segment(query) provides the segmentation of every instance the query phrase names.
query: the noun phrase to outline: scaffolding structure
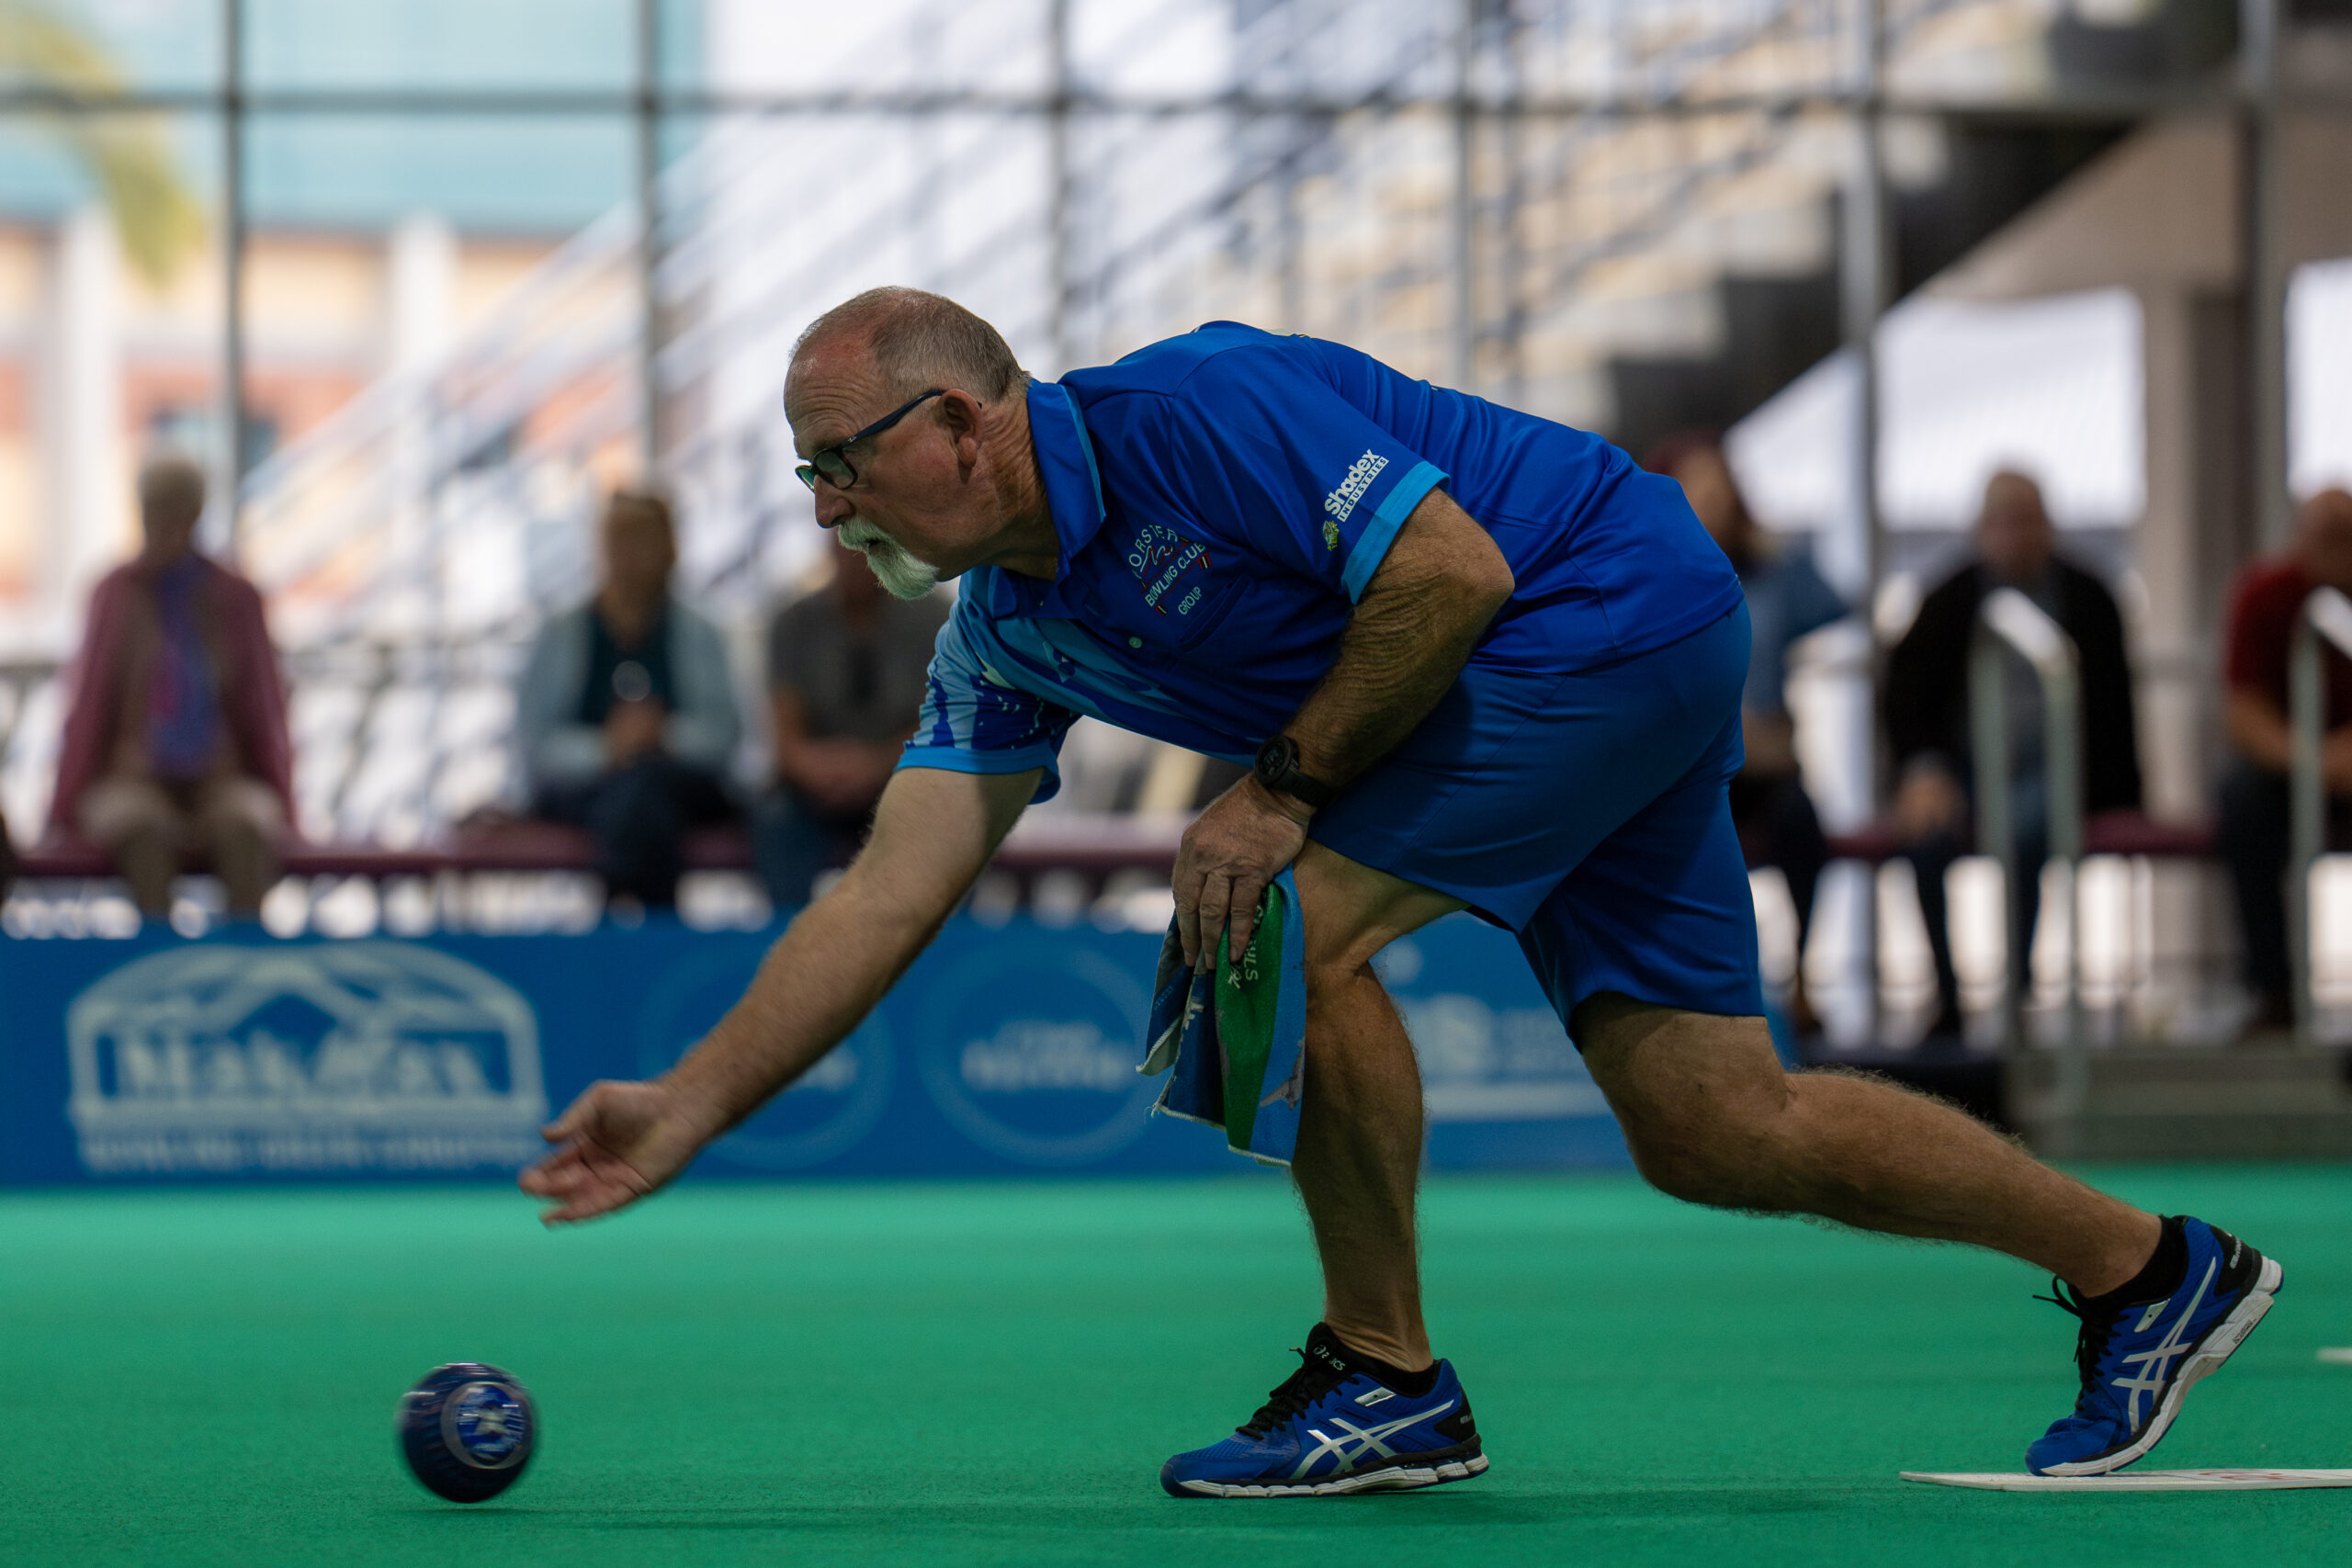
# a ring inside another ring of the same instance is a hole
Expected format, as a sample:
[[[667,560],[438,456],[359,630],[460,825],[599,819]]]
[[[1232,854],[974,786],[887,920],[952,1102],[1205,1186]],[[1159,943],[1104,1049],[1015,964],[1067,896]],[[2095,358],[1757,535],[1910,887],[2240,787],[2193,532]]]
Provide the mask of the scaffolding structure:
[[[1906,292],[2132,128],[2188,116],[2227,120],[2240,159],[2238,348],[2248,423],[2240,504],[2252,543],[2278,544],[2288,529],[2283,125],[2295,113],[2352,114],[2342,88],[2291,68],[2307,0],[991,0],[980,6],[883,0],[854,14],[783,0],[701,0],[700,57],[669,56],[679,0],[625,0],[628,70],[602,86],[292,85],[254,72],[254,0],[220,0],[217,81],[99,92],[0,84],[0,115],[207,117],[220,134],[220,464],[240,558],[266,593],[295,668],[305,826],[322,837],[427,840],[507,784],[497,750],[512,669],[544,608],[587,592],[592,511],[613,482],[652,479],[680,497],[688,587],[746,626],[817,552],[776,400],[790,341],[810,317],[860,287],[899,280],[954,293],[998,324],[1031,369],[1048,378],[1220,316],[1343,339],[1410,371],[1640,445],[1675,424],[1727,425],[1832,351],[1857,367],[1849,480],[1868,606],[1890,575],[1881,471],[1880,323]],[[390,367],[324,420],[257,462],[245,443],[265,346],[254,332],[254,130],[357,116],[424,121],[583,119],[628,127],[630,197],[557,245],[481,323],[429,363]],[[0,701],[0,753],[19,772],[43,765],[23,740],[49,671],[28,668]],[[1988,146],[2029,174],[1987,206],[1972,160]],[[1866,646],[1849,671],[1866,728],[1876,657]]]

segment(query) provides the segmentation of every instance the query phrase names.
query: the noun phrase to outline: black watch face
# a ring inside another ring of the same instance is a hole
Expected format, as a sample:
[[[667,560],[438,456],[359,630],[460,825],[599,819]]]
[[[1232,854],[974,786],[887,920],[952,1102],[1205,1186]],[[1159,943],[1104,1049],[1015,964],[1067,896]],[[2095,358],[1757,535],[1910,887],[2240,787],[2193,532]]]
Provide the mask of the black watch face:
[[[1262,781],[1269,781],[1277,778],[1284,773],[1290,761],[1290,750],[1286,737],[1277,735],[1263,743],[1257,753],[1256,771]]]

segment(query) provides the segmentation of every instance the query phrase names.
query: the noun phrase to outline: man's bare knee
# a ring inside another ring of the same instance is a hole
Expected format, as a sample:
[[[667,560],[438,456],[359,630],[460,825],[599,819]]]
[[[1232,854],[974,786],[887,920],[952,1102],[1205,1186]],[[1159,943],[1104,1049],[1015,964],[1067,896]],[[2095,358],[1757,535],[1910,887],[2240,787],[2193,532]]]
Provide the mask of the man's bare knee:
[[[1310,1014],[1341,1002],[1354,987],[1368,983],[1375,987],[1380,984],[1368,961],[1359,959],[1351,961],[1347,954],[1310,955],[1304,967],[1306,1002]]]
[[[1714,1207],[1758,1210],[1779,1209],[1793,1150],[1782,1134],[1786,1111],[1752,1104],[1698,1108],[1684,1115],[1621,1119],[1636,1168],[1648,1183],[1677,1200]]]
[[[1721,1207],[1764,1209],[1780,1208],[1786,1165],[1792,1156],[1791,1087],[1761,1020],[1702,1015],[1607,994],[1589,999],[1576,1013],[1577,1034],[1589,1067],[1621,1123],[1638,1171],[1658,1190],[1688,1201]]]
[[[1327,983],[1356,977],[1384,946],[1442,915],[1463,907],[1460,900],[1362,864],[1310,841],[1293,865],[1300,897],[1310,996],[1319,970]]]

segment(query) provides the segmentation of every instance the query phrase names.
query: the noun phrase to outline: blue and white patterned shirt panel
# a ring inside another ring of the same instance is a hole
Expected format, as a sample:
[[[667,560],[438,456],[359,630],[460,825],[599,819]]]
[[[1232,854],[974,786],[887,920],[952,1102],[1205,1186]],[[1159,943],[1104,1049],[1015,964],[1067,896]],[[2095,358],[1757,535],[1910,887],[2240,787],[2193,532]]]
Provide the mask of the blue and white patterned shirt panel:
[[[1057,757],[1065,735],[1082,709],[1046,701],[1012,682],[976,649],[968,631],[980,620],[964,597],[937,636],[918,725],[898,765],[1005,775],[1041,767],[1046,773],[1034,798],[1047,799],[1060,788]]]
[[[1057,753],[1070,725],[1081,715],[1245,764],[1250,754],[1227,729],[1187,713],[1171,695],[1134,667],[1113,657],[1101,639],[1077,621],[1023,617],[990,618],[967,595],[938,636],[922,716],[899,765],[1006,774],[1041,766],[1047,773],[1034,798],[1042,802],[1059,791]]]

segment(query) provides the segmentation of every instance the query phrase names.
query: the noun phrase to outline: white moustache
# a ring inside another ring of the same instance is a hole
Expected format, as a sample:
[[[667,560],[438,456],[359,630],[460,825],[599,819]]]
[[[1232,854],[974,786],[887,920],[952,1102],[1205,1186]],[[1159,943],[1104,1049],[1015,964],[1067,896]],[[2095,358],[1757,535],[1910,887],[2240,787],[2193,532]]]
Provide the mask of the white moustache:
[[[837,525],[836,533],[842,543],[862,553],[878,582],[893,596],[907,600],[919,600],[932,592],[939,582],[938,570],[917,558],[877,526],[855,516]]]

